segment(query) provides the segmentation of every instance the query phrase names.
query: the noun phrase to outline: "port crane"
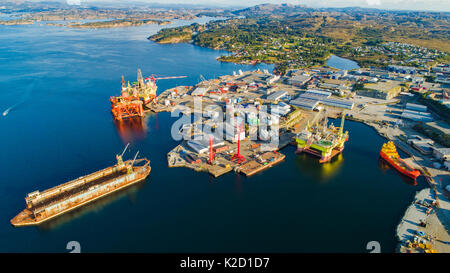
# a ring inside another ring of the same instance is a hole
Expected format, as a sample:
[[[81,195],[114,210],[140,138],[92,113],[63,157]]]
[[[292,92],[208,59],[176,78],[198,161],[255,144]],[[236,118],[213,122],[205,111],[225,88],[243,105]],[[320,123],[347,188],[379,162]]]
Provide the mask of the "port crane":
[[[346,114],[345,109],[342,113],[341,122],[339,129],[339,134],[338,132],[339,137],[342,137],[344,133],[343,131],[345,119]]]
[[[144,99],[144,103],[147,104],[156,100],[156,92],[157,88],[156,81],[159,80],[174,79],[185,78],[188,76],[158,76],[154,74],[144,79],[142,76],[142,73],[140,69],[138,69],[138,78],[137,76],[138,84],[139,86],[141,91],[140,93],[140,97]]]
[[[117,163],[117,164],[119,167],[123,167],[124,163],[123,162],[123,156],[129,146],[129,143],[127,143],[127,144],[123,151],[120,155],[116,155]]]
[[[238,130],[237,126],[238,127],[236,124],[236,128],[238,132],[238,136],[237,151],[232,157],[231,161],[235,161],[238,163],[236,164],[241,164],[241,163],[246,161],[246,159],[241,155],[240,150],[240,144],[241,134],[243,131],[243,123],[241,123]]]
[[[314,124],[318,123],[320,117],[323,110],[323,108],[320,108],[318,112],[310,123],[308,120],[307,125],[307,130],[310,130],[311,127],[315,125]],[[326,110],[325,111],[326,113]]]
[[[173,76],[159,77],[153,74],[149,77],[146,77],[145,80],[147,85],[151,86],[150,90],[149,91],[151,92],[144,92],[143,96],[145,104],[147,104],[151,102],[156,102],[157,98],[156,93],[157,88],[156,81],[159,80],[176,79],[185,78],[188,76]]]
[[[308,132],[312,129],[310,128],[315,125],[318,126],[319,122],[323,109],[324,108],[320,108],[318,112],[315,116],[311,122],[311,124],[308,120],[307,124],[306,129]],[[310,147],[314,140],[314,134],[313,136],[312,132],[307,140],[305,147],[308,148]],[[325,114],[326,117],[326,110],[324,110]]]

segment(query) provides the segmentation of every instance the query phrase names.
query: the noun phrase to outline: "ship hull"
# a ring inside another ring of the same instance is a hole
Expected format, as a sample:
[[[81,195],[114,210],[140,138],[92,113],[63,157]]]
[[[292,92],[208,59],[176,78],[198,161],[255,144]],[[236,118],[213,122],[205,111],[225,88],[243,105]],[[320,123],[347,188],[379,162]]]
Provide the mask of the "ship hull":
[[[57,217],[61,215],[85,205],[94,201],[101,198],[123,189],[146,179],[149,174],[151,170],[151,166],[144,166],[142,167],[137,167],[138,171],[132,175],[134,175],[132,179],[128,179],[130,176],[130,174],[125,174],[115,178],[114,180],[104,185],[104,189],[90,194],[88,196],[77,202],[76,200],[66,205],[61,209],[53,209],[50,213],[46,213],[46,215],[39,217],[33,217],[33,214],[31,210],[27,208],[21,212],[10,221],[12,225],[16,227],[38,225],[49,220]],[[123,178],[124,182],[116,184],[117,180],[122,180]],[[71,198],[78,199],[82,199],[76,195]],[[61,203],[65,203],[65,200],[62,200]],[[109,185],[115,183],[115,185]]]
[[[380,156],[387,162],[399,172],[404,175],[414,180],[420,175],[420,172],[418,170],[414,170],[410,171],[401,166],[391,158],[382,151],[380,151]],[[402,161],[405,165],[406,163]]]

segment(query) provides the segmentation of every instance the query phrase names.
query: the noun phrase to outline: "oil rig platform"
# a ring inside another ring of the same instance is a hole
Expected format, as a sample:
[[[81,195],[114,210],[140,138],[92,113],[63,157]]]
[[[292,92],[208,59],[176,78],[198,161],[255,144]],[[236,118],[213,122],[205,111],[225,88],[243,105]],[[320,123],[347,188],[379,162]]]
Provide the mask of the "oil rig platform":
[[[334,125],[328,125],[328,120],[325,114],[322,124],[318,123],[314,124],[318,119],[321,113],[320,111],[312,121],[313,125],[307,125],[304,131],[300,132],[296,137],[297,149],[296,153],[305,152],[316,156],[320,158],[319,163],[325,163],[331,161],[332,158],[343,151],[345,142],[348,140],[348,130],[344,133],[343,129],[345,118],[345,112],[342,113],[341,126],[336,128]]]
[[[140,117],[144,117],[144,106],[156,101],[157,97],[156,93],[157,89],[156,80],[171,79],[184,78],[187,76],[158,77],[154,75],[146,78],[143,78],[141,70],[138,68],[137,75],[137,81],[130,84],[129,81],[126,85],[123,75],[122,77],[121,86],[121,96],[113,97],[110,98],[111,104],[111,111],[115,119],[120,121],[126,118]]]

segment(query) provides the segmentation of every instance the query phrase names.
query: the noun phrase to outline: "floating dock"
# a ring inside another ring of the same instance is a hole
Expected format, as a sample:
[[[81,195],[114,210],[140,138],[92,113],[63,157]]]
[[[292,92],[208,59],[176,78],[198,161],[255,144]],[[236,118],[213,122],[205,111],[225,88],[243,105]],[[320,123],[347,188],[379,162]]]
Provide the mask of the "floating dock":
[[[124,188],[143,180],[148,176],[151,170],[150,161],[146,159],[130,160],[123,162],[122,157],[117,155],[117,164],[115,165],[49,189],[42,192],[36,191],[29,193],[25,199],[26,203],[26,208],[11,220],[11,224],[16,227],[33,225],[37,225],[45,221],[49,220],[88,203]]]

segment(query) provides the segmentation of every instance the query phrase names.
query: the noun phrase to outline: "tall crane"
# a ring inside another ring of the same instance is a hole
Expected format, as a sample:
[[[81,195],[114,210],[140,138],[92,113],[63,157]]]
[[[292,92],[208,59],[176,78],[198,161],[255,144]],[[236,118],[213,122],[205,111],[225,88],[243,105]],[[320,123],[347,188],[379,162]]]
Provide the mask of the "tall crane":
[[[169,76],[159,77],[153,74],[149,77],[145,77],[145,81],[146,82],[142,81],[141,97],[144,99],[144,103],[147,104],[155,100],[156,100],[156,92],[157,88],[156,81],[159,80],[174,79],[185,78],[188,76]],[[138,75],[138,83],[139,81],[139,73]],[[139,69],[138,72],[140,71]]]
[[[120,168],[124,166],[123,157],[123,156],[127,149],[129,145],[129,143],[127,143],[127,144],[123,151],[120,155],[116,155],[117,163],[118,167]]]
[[[307,130],[308,130],[312,127],[310,126],[314,126],[315,123],[318,123],[320,117],[323,110],[323,108],[320,108],[318,112],[310,123],[308,120],[307,125]]]
[[[340,123],[339,133],[339,137],[342,137],[343,135],[343,130],[344,126],[345,116],[346,115],[345,110],[342,112],[341,125]]]

